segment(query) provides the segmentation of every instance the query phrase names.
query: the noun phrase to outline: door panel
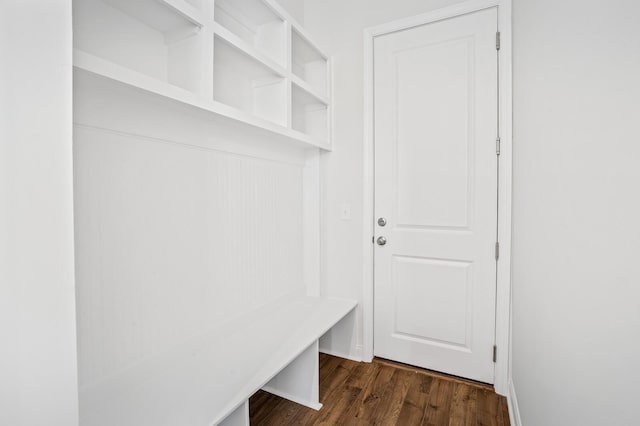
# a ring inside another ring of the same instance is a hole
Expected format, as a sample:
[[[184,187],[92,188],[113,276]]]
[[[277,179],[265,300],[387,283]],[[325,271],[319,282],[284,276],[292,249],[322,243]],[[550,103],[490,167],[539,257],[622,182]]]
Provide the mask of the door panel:
[[[494,252],[497,216],[497,161],[495,147],[497,120],[497,51],[494,47],[498,12],[493,8],[382,36],[375,39],[375,216],[387,218],[387,226],[376,226],[376,236],[385,236],[388,243],[375,249],[375,319],[374,354],[381,357],[491,383],[493,379],[492,353],[495,323],[495,263]]]
[[[473,44],[471,38],[464,39],[396,52],[393,58],[395,63],[394,90],[396,96],[397,112],[396,139],[401,142],[395,145],[397,152],[395,166],[398,178],[394,186],[398,199],[398,224],[431,227],[465,227],[469,226],[468,179],[469,150],[473,149],[473,134],[470,130],[471,112],[469,96],[473,81],[470,53]],[[425,93],[439,102],[424,102]],[[429,126],[425,126],[424,117],[429,117]],[[416,82],[420,82],[420,90],[415,90]],[[425,78],[425,70],[429,70],[429,78]],[[441,161],[446,156],[450,161]]]
[[[435,259],[394,256],[394,280],[396,287],[396,295],[394,307],[395,324],[394,335],[398,337],[404,336],[430,343],[438,343],[464,347],[468,347],[469,312],[470,304],[469,279],[471,275],[472,264],[468,262],[447,261]]]

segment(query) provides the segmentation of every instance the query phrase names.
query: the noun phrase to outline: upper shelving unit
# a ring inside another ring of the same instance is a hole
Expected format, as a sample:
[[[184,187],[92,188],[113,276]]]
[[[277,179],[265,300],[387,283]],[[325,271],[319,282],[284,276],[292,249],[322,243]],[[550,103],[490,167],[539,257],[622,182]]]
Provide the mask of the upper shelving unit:
[[[273,0],[74,0],[74,65],[77,71],[86,72],[135,89],[141,89],[169,99],[205,110],[304,144],[331,150],[330,131],[330,69],[328,57],[313,44],[300,26]]]

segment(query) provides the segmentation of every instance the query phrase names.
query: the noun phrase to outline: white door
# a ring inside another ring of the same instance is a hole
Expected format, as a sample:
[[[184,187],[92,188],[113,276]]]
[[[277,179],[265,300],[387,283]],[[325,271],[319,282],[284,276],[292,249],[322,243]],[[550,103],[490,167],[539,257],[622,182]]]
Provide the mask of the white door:
[[[386,238],[386,245],[375,244],[375,316],[374,354],[380,357],[490,383],[494,381],[493,351],[495,322],[497,191],[497,54],[496,45],[497,11],[493,8],[377,37],[374,44],[375,142],[375,189],[376,239]]]

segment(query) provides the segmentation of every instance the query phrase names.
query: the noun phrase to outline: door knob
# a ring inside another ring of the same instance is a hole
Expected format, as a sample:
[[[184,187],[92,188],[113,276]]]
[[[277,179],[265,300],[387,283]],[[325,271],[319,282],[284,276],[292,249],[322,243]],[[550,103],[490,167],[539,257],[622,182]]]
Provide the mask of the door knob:
[[[377,244],[381,246],[384,246],[387,242],[386,238],[383,236],[381,236],[377,238]]]
[[[386,226],[387,222],[388,221],[384,218],[382,217],[378,219],[377,222],[380,227],[382,227]]]

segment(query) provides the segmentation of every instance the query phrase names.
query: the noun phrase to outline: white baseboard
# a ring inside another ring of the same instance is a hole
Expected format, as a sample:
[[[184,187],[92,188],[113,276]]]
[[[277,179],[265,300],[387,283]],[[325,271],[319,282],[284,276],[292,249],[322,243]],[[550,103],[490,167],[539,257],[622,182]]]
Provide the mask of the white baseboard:
[[[522,426],[522,422],[520,416],[516,394],[515,389],[513,382],[509,380],[508,388],[509,388],[507,399],[511,426]]]
[[[351,360],[357,362],[363,362],[363,356],[362,358],[363,349],[362,345],[356,345],[355,349],[353,354],[348,354],[338,351],[321,347],[319,348],[319,352],[338,357]]]

